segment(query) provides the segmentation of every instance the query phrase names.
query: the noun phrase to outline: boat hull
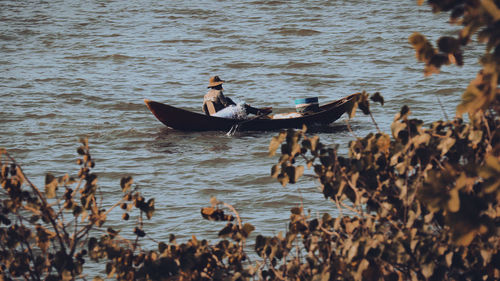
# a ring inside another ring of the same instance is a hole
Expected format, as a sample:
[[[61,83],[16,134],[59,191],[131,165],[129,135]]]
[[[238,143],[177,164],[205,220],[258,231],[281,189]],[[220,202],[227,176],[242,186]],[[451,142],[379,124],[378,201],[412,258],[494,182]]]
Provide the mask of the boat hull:
[[[255,117],[244,120],[239,120],[210,116],[189,111],[169,105],[145,99],[146,105],[156,118],[165,125],[176,130],[189,131],[227,131],[231,130],[246,131],[270,131],[288,128],[302,128],[304,124],[309,127],[327,125],[337,120],[349,109],[353,106],[358,94],[353,94],[342,99],[320,106],[320,111],[315,113],[308,114],[301,117],[284,119],[272,119],[260,117]]]

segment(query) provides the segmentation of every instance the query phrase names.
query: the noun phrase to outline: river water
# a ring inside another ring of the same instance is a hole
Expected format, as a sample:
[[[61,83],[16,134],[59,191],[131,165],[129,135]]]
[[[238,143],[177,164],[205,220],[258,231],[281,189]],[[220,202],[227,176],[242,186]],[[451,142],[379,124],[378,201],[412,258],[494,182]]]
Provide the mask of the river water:
[[[223,132],[192,133],[176,131],[165,127],[145,108],[144,98],[166,103],[199,112],[210,76],[217,75],[226,80],[225,95],[258,106],[272,106],[275,112],[294,110],[293,99],[316,95],[322,103],[361,91],[380,92],[387,100],[384,106],[372,105],[374,116],[382,130],[387,132],[394,116],[405,103],[410,106],[413,116],[427,122],[453,117],[460,95],[478,70],[477,61],[481,46],[465,55],[465,67],[444,67],[440,75],[424,77],[422,64],[417,62],[407,37],[418,30],[434,42],[441,35],[454,35],[458,28],[446,25],[447,14],[432,14],[428,6],[417,6],[415,1],[329,1],[325,0],[307,1],[216,0],[194,1],[82,1],[68,0],[38,1],[0,0],[0,144],[14,156],[34,183],[43,188],[45,174],[77,174],[76,151],[79,137],[88,137],[106,205],[121,197],[119,181],[123,175],[132,175],[146,197],[156,198],[156,214],[146,229],[150,237],[159,241],[168,241],[168,234],[175,233],[181,242],[194,235],[212,240],[217,239],[216,233],[224,224],[203,221],[199,208],[209,205],[211,195],[232,205],[240,212],[242,219],[256,226],[255,234],[273,235],[285,230],[290,209],[301,204],[315,216],[324,212],[336,213],[334,206],[323,198],[318,189],[318,182],[307,175],[297,184],[283,187],[270,176],[270,170],[278,157],[267,157],[268,143],[277,132],[238,133],[230,137]],[[344,153],[353,136],[346,128],[346,118],[341,118],[318,136],[325,144],[339,144]],[[359,113],[350,123],[355,135],[362,136],[375,130],[370,118]],[[118,210],[110,215],[110,225],[126,226],[120,219],[122,212]]]

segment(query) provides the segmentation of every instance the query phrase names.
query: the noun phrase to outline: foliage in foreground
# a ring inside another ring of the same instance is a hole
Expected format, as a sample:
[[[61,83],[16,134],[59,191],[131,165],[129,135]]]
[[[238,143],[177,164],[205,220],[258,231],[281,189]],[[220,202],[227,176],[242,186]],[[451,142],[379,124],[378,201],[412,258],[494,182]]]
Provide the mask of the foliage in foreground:
[[[244,250],[244,243],[254,228],[250,223],[243,224],[237,212],[231,205],[211,199],[212,206],[201,209],[201,214],[206,220],[227,221],[227,225],[218,234],[222,237],[230,237],[231,241],[223,240],[212,246],[206,240],[198,241],[194,236],[187,243],[177,244],[174,235],[170,236],[169,243],[160,242],[156,250],[142,249],[141,242],[148,235],[143,227],[143,218],[151,219],[155,210],[154,199],[146,200],[139,192],[137,187],[133,188],[133,178],[123,177],[120,183],[123,196],[121,200],[107,209],[99,198],[100,193],[97,183],[97,176],[93,171],[95,163],[92,159],[87,140],[83,138],[78,149],[80,169],[76,178],[65,175],[59,178],[47,173],[44,192],[36,186],[26,177],[21,168],[5,149],[0,149],[0,179],[2,199],[0,203],[0,268],[1,280],[25,279],[30,280],[72,280],[76,278],[84,279],[90,273],[83,269],[87,260],[105,263],[105,270],[108,278],[114,277],[119,280],[164,280],[170,277],[181,280],[207,280],[239,275],[248,277],[255,273],[243,268],[243,263],[248,258]],[[118,206],[124,211],[122,219],[126,221],[130,219],[129,213],[135,210],[139,212],[135,226],[131,229],[122,226],[119,231],[104,225],[110,212]],[[126,236],[133,234],[134,239],[122,237],[119,232],[128,232]],[[221,207],[231,210],[235,215],[227,215]]]
[[[383,133],[372,134],[351,142],[349,148],[349,157],[340,156],[334,148],[330,148],[319,142],[317,137],[307,137],[304,132],[291,131],[282,133],[270,143],[273,149],[281,146],[282,155],[278,164],[273,167],[273,174],[285,185],[289,182],[295,182],[304,168],[296,163],[303,159],[307,165],[312,166],[320,181],[323,195],[338,207],[339,216],[333,218],[328,215],[313,219],[306,217],[300,209],[292,215],[289,233],[301,236],[304,249],[307,253],[306,262],[301,264],[300,275],[290,275],[289,267],[281,265],[274,269],[284,275],[295,278],[314,278],[314,272],[318,270],[329,278],[376,280],[384,279],[401,280],[497,280],[500,276],[500,140],[499,119],[486,115],[477,125],[465,124],[459,119],[451,122],[436,122],[426,129],[422,128],[422,121],[408,118],[408,109],[404,107],[393,123],[392,137]]]
[[[270,153],[281,150],[280,162],[272,168],[272,174],[284,185],[297,182],[306,166],[313,168],[320,182],[323,195],[337,208],[337,216],[310,217],[300,208],[292,208],[288,230],[284,233],[274,237],[257,236],[255,243],[256,261],[250,261],[244,246],[254,227],[241,221],[236,210],[232,206],[213,199],[210,206],[202,209],[201,214],[205,219],[226,222],[225,226],[218,234],[222,239],[214,245],[194,237],[185,243],[178,244],[172,235],[168,243],[160,242],[157,249],[143,249],[139,243],[148,236],[142,224],[142,218],[152,219],[155,200],[142,197],[128,176],[120,182],[124,198],[106,210],[98,195],[97,177],[92,170],[94,166],[86,140],[78,150],[80,169],[76,177],[47,175],[44,191],[32,184],[12,157],[4,150],[0,151],[1,170],[0,233],[0,273],[3,279],[52,280],[85,278],[84,266],[87,260],[105,262],[108,276],[121,280],[147,279],[202,280],[382,280],[500,280],[500,92],[498,86],[500,67],[500,2],[491,0],[475,1],[428,1],[435,11],[451,11],[451,22],[464,25],[458,37],[441,37],[437,49],[420,34],[413,34],[410,39],[419,60],[425,63],[425,74],[437,73],[443,64],[463,64],[463,46],[467,45],[475,32],[486,45],[485,55],[481,59],[482,69],[468,87],[457,110],[457,118],[451,121],[437,121],[425,127],[421,120],[410,118],[410,109],[404,105],[393,121],[391,135],[379,132],[351,141],[348,156],[339,155],[336,149],[320,142],[318,136],[308,136],[304,130],[282,132],[270,142]],[[108,213],[119,205],[124,211],[123,220],[129,220],[129,213],[135,210],[140,213],[134,228],[127,230],[135,236],[132,240],[122,237],[118,231],[104,225]],[[351,117],[358,106],[364,113],[371,114],[368,95],[364,92],[350,112]],[[372,95],[371,100],[383,103],[381,95]]]

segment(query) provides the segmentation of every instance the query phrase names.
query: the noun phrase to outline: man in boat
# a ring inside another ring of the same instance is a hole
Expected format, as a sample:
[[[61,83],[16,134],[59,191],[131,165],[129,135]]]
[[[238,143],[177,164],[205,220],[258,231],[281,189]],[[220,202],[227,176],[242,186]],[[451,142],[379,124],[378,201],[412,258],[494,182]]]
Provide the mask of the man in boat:
[[[208,87],[210,89],[206,95],[204,96],[204,100],[202,109],[206,115],[212,115],[221,110],[227,107],[232,105],[236,106],[236,104],[233,100],[229,98],[224,96],[222,84],[226,81],[220,79],[218,76],[214,76],[209,79],[209,83]],[[246,104],[243,104],[245,110],[247,114],[264,115],[271,113],[272,109],[268,108],[258,109]]]

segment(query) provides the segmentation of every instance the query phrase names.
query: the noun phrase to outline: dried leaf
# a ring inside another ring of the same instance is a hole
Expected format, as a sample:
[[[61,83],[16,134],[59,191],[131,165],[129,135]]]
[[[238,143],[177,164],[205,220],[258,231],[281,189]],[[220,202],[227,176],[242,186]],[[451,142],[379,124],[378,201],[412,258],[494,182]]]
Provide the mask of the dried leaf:
[[[450,199],[448,201],[447,206],[449,211],[452,212],[458,212],[460,209],[460,204],[459,193],[458,188],[453,188],[455,189],[450,190],[449,195],[450,195]]]
[[[430,134],[424,133],[422,134],[420,134],[412,138],[412,141],[416,148],[422,144],[426,146],[428,145],[431,138]]]
[[[485,179],[484,186],[484,193],[489,194],[496,192],[500,195],[499,189],[500,191],[500,159],[493,155],[489,154],[485,156],[486,164],[479,169],[479,176]]]
[[[316,150],[318,146],[319,140],[319,136],[315,135],[317,136],[312,136],[314,137],[309,138],[311,145],[311,151],[316,151]]]
[[[348,246],[347,261],[350,262],[351,262],[353,258],[357,255],[358,252],[359,242],[354,242],[349,248]]]
[[[58,186],[58,182],[56,178],[52,174],[48,173],[45,178],[45,194],[47,198],[54,198],[56,195],[56,190]]]
[[[274,156],[276,152],[276,150],[280,147],[282,142],[285,140],[287,134],[285,131],[281,131],[278,136],[273,136],[269,145],[269,156]]]
[[[417,32],[414,32],[411,36],[410,34],[409,40],[410,44],[412,44],[415,49],[419,49],[423,47],[427,41],[427,40],[424,36]]]
[[[295,167],[295,171],[294,175],[295,175],[294,179],[294,183],[298,181],[298,180],[303,174],[304,170],[304,166],[300,165],[302,166],[299,166]]]
[[[353,101],[346,104],[346,112],[348,115],[349,119],[350,119],[354,118],[356,110],[358,106],[358,100],[354,101]],[[356,93],[359,94],[361,93]]]
[[[453,252],[451,251],[445,255],[445,260],[448,267],[451,267],[452,264]]]
[[[278,180],[282,185],[284,188],[290,181],[290,180],[287,174],[284,174],[282,173],[278,175]]]
[[[380,151],[384,153],[389,153],[390,143],[390,138],[389,136],[385,134],[381,134],[377,139],[376,144],[379,150]]]
[[[152,198],[153,199],[149,199],[147,203],[147,207],[145,211],[147,219],[151,219],[153,215],[155,210],[154,206],[155,200]]]
[[[204,217],[207,216],[207,217],[212,215],[215,212],[216,208],[212,207],[205,207],[201,209],[201,212]]]
[[[294,157],[301,152],[301,147],[298,143],[294,143],[292,146],[292,148],[290,152],[290,156],[293,158]]]
[[[397,139],[401,131],[406,129],[407,127],[406,123],[400,122],[393,122],[391,125],[391,130],[394,138]]]
[[[475,145],[479,144],[482,140],[483,135],[483,131],[479,130],[474,130],[469,134],[468,139]]]
[[[67,270],[62,271],[61,280],[65,281],[69,281],[74,279],[73,278],[71,271]]]
[[[366,115],[370,114],[370,110],[369,106],[368,95],[364,90],[358,98],[358,105],[359,107],[365,115]]]
[[[211,203],[212,207],[214,207],[219,203],[215,196],[211,196],[210,201],[210,205]]]
[[[447,137],[447,138],[442,139],[440,143],[437,148],[441,150],[441,156],[443,156],[452,148],[456,141],[456,139],[451,137]]]
[[[249,223],[245,223],[242,228],[242,235],[246,238],[248,238],[250,234],[254,229],[255,231],[255,227],[251,224]]]
[[[378,92],[377,92],[370,97],[370,98],[373,102],[377,102],[381,104],[383,107],[384,103],[384,99],[382,95]]]
[[[276,178],[280,174],[281,170],[280,165],[276,164],[277,165],[273,165],[271,169],[271,177]]]
[[[483,266],[487,266],[491,261],[493,253],[493,251],[491,250],[482,249],[480,252],[483,259]]]
[[[478,111],[487,102],[487,98],[483,95],[482,91],[472,81],[462,96],[462,101],[457,107],[457,115],[460,116],[464,113],[472,114]],[[478,73],[478,79],[482,79],[482,75]]]
[[[127,177],[122,177],[120,183],[122,190],[122,192],[127,192],[130,187],[133,183],[133,178],[130,176],[125,176]]]
[[[466,247],[467,246],[472,242],[476,235],[476,231],[475,230],[471,230],[455,237],[454,241],[457,245]]]
[[[399,113],[395,115],[394,121],[402,120],[406,120],[407,119],[409,114],[411,114],[411,112],[408,106],[404,105],[401,109]]]
[[[421,271],[424,277],[428,278],[432,276],[434,272],[435,267],[435,263],[433,262],[429,262],[431,263],[423,264],[421,267]]]
[[[367,259],[363,259],[359,264],[357,270],[358,271],[354,274],[355,280],[363,280],[363,272],[369,268],[370,263]],[[376,280],[376,278],[373,279]]]
[[[459,40],[453,37],[448,36],[444,36],[440,38],[439,37],[437,44],[440,52],[447,54],[452,54],[456,53],[460,51],[460,44]]]

